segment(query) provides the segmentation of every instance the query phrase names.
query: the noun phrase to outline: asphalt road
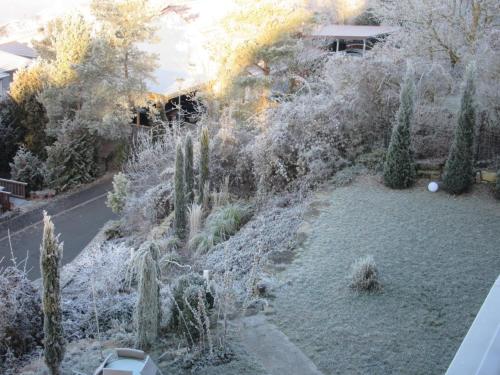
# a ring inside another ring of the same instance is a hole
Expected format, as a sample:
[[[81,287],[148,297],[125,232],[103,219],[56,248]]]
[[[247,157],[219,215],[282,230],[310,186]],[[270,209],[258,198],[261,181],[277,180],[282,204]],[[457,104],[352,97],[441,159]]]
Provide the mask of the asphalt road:
[[[56,233],[60,233],[60,240],[64,242],[63,253],[63,264],[70,263],[94,237],[107,221],[117,217],[105,204],[106,194],[112,187],[111,178],[107,178],[101,182],[85,190],[75,193],[0,224],[0,259],[4,258],[2,265],[7,265],[11,258],[11,248],[9,243],[8,230],[10,230],[10,239],[14,255],[17,261],[22,261],[28,255],[27,267],[30,279],[35,280],[40,277],[39,261],[40,245],[42,237],[43,223],[42,225],[43,210],[47,211],[52,217]]]

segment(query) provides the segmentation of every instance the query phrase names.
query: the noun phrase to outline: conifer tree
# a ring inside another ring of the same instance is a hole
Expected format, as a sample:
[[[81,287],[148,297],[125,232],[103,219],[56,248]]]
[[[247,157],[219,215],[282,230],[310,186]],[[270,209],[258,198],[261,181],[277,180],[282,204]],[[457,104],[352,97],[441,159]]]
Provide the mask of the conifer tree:
[[[194,199],[194,183],[193,160],[193,147],[192,138],[189,132],[186,137],[185,144],[185,150],[184,155],[185,159],[184,164],[184,172],[186,193],[186,197],[188,205],[192,204]]]
[[[204,193],[205,185],[209,180],[209,135],[207,127],[203,127],[201,131],[200,140],[200,165],[199,186],[198,184],[199,192],[199,204],[203,204],[204,200]]]
[[[500,167],[497,171],[496,177],[495,194],[496,198],[500,200]]]
[[[474,98],[475,94],[474,73],[474,65],[469,65],[466,70],[465,79],[458,119],[457,126],[455,130],[454,137],[447,161],[446,161],[443,178],[443,184],[445,189],[452,194],[459,194],[465,191],[471,186],[474,177],[473,162],[473,149],[475,122],[475,105]]]
[[[63,332],[60,287],[60,266],[63,250],[62,244],[59,243],[58,238],[54,233],[54,225],[51,219],[44,210],[43,219],[44,225],[40,261],[43,290],[42,305],[44,316],[44,354],[45,362],[52,375],[60,375],[60,368],[65,352],[65,342]]]
[[[385,161],[383,175],[385,185],[394,189],[400,189],[409,187],[414,183],[416,176],[416,171],[411,148],[411,135],[410,131],[414,105],[415,86],[413,80],[410,66],[407,71],[401,88],[400,97],[400,104],[395,123],[393,128],[390,142]]]
[[[187,218],[186,213],[187,209],[186,200],[186,195],[184,177],[184,157],[182,149],[182,145],[179,143],[177,146],[176,154],[175,169],[174,179],[175,187],[175,201],[174,208],[175,228],[177,236],[181,239],[185,239]]]
[[[141,270],[139,283],[138,298],[135,313],[135,322],[137,331],[136,346],[143,350],[147,350],[154,344],[158,337],[159,332],[160,314],[160,301],[158,280],[157,265],[150,251],[146,251],[141,259]]]

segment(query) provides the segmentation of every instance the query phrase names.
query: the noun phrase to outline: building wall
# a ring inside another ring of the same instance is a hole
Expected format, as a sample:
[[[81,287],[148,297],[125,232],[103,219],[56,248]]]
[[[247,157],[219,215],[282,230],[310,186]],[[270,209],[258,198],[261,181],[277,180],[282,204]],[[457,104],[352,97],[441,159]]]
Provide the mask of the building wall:
[[[12,74],[10,74],[6,77],[0,78],[0,97],[2,97],[6,95],[9,89],[10,85],[10,84],[12,81]]]

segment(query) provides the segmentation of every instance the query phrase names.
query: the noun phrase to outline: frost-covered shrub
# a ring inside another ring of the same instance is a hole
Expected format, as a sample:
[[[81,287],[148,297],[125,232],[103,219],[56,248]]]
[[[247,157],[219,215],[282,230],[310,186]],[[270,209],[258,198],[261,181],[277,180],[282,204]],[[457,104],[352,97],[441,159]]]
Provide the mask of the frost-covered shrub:
[[[213,212],[207,217],[205,227],[201,233],[199,233],[192,238],[190,242],[190,247],[197,250],[199,252],[205,252],[215,245],[225,241],[234,234],[245,224],[250,220],[252,213],[251,208],[247,205],[238,202],[236,203],[231,203],[221,207],[215,208]]]
[[[362,154],[355,159],[355,164],[363,166],[372,171],[379,172],[383,171],[384,159],[385,161],[386,150],[382,149],[376,149],[370,152]]]
[[[377,266],[372,256],[368,255],[370,256],[363,257],[355,261],[351,268],[350,279],[350,287],[357,291],[376,291],[381,288],[381,284],[379,278]]]
[[[0,271],[0,370],[1,372],[5,354],[9,352],[18,357],[27,352],[42,344],[43,334],[43,317],[39,292],[34,287],[24,272],[15,267],[10,266]]]
[[[140,197],[144,192],[153,187],[169,181],[173,175],[174,171],[175,149],[178,136],[168,130],[165,134],[155,137],[147,133],[138,133],[134,140],[131,154],[124,168],[124,172],[130,182],[130,194]]]
[[[46,173],[44,164],[37,156],[23,146],[21,146],[15,155],[11,164],[10,162],[11,176],[12,179],[24,182],[28,184],[28,190],[38,190],[42,188],[44,184],[45,175]]]
[[[125,174],[120,172],[113,177],[113,191],[108,192],[106,202],[107,206],[111,208],[113,212],[118,213],[118,214],[122,212],[126,202],[127,196],[127,191],[129,186],[129,182]]]
[[[189,273],[179,277],[172,291],[172,295],[174,303],[170,320],[169,326],[178,333],[183,334],[187,337],[190,344],[194,344],[193,340],[196,340],[200,334],[196,317],[192,310],[197,310],[199,298],[197,293],[201,290],[203,294],[203,302],[207,309],[213,307],[214,301],[213,295],[206,288],[204,279],[199,275],[195,273]]]
[[[161,184],[148,190],[144,195],[142,201],[143,205],[142,212],[143,216],[152,224],[156,224],[169,215],[172,209],[172,186],[169,182],[164,184]]]

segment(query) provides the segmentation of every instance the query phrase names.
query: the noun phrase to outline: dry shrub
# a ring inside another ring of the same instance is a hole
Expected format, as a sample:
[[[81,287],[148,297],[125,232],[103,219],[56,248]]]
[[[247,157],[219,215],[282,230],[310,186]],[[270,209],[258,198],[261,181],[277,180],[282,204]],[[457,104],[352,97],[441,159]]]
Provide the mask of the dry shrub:
[[[34,287],[24,272],[15,267],[8,267],[0,271],[0,369],[1,369],[6,355],[13,355],[18,357],[24,354],[42,344],[43,334],[43,317],[39,292]]]
[[[382,286],[379,279],[378,271],[377,266],[372,256],[368,255],[359,259],[355,261],[351,268],[350,279],[350,287],[355,290],[361,292],[365,291],[372,292],[380,290]]]

